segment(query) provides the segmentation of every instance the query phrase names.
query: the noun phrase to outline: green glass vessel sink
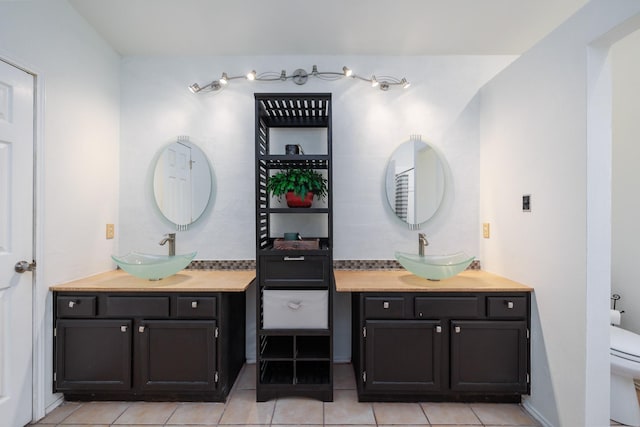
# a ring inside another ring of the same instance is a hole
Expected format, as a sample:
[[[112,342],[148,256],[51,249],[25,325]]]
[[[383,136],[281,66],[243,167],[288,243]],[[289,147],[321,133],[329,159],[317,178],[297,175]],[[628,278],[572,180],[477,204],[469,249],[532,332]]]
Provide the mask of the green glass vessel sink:
[[[131,252],[121,256],[113,255],[111,257],[121,269],[134,276],[145,279],[154,280],[158,280],[175,274],[189,265],[197,253],[195,252],[173,256],[148,254],[136,252]]]
[[[440,280],[455,276],[466,269],[474,259],[474,256],[470,256],[462,252],[446,255],[429,255],[421,256],[416,254],[400,252],[396,252],[395,257],[402,266],[409,271],[417,276],[431,280]]]

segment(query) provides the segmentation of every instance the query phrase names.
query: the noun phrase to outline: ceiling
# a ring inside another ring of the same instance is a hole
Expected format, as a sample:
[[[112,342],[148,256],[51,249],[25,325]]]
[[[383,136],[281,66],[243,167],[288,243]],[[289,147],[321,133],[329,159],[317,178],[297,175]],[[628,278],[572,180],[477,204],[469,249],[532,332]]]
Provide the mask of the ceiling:
[[[521,54],[583,6],[587,0],[296,0],[70,0],[70,4],[122,55],[293,55],[315,54],[330,55],[423,55],[448,54]]]

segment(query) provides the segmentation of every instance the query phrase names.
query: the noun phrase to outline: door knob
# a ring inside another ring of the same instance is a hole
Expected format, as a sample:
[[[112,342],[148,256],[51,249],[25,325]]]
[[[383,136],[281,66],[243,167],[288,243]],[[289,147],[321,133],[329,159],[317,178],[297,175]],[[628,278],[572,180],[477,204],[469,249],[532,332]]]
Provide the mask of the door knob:
[[[36,267],[36,264],[34,260],[32,263],[30,263],[26,261],[20,261],[16,263],[14,268],[17,273],[23,273],[27,271],[34,271]]]

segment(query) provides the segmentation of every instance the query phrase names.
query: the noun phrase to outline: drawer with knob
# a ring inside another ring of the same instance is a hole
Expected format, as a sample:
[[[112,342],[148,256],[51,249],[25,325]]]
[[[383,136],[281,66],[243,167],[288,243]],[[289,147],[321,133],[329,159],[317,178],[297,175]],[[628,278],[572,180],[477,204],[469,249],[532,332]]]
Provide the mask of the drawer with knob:
[[[405,297],[364,297],[365,319],[400,319],[404,318],[405,308]]]
[[[526,318],[527,314],[527,300],[525,296],[489,296],[487,299],[487,317],[492,318]]]
[[[217,301],[215,297],[189,296],[185,297],[177,297],[177,316],[181,318],[215,318],[217,315]]]
[[[96,315],[96,296],[79,296],[75,295],[73,296],[61,296],[56,299],[56,304],[57,316],[62,318],[79,317],[90,317]]]

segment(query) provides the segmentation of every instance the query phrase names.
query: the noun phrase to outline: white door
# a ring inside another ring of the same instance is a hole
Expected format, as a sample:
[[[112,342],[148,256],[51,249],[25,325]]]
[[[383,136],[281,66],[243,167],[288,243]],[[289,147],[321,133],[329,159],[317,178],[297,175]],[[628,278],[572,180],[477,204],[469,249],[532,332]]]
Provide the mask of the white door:
[[[23,426],[32,420],[32,324],[33,272],[17,273],[15,267],[20,260],[31,264],[33,257],[33,182],[34,140],[34,81],[33,76],[0,60],[0,425],[10,427]]]

